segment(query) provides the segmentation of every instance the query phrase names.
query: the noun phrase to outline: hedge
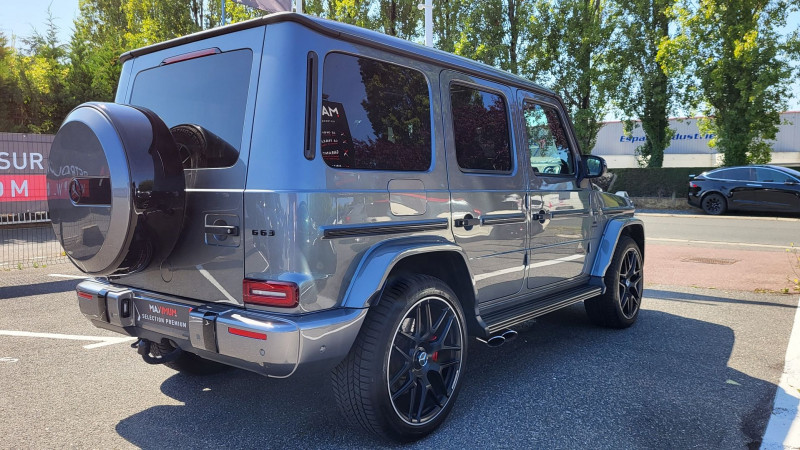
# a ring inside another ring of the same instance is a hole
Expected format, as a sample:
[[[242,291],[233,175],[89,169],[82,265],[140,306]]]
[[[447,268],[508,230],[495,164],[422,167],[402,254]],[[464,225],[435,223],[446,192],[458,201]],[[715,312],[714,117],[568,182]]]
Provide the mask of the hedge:
[[[690,173],[696,175],[715,168],[705,167],[686,168],[680,167],[678,168],[642,168],[608,169],[615,177],[613,183],[606,189],[611,192],[620,191],[627,191],[631,197],[686,197],[688,193],[688,182]],[[800,169],[793,167],[796,171]]]

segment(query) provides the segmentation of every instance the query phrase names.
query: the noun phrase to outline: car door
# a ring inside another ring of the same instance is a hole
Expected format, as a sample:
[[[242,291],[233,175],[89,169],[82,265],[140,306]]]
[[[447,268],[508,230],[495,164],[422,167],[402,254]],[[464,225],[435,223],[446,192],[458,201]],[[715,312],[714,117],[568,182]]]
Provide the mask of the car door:
[[[597,223],[591,207],[591,190],[586,182],[583,187],[578,176],[579,164],[579,154],[562,107],[556,99],[527,93],[522,93],[522,113],[529,184],[528,189],[530,218],[529,251],[529,262],[527,270],[527,288],[536,291],[543,291],[553,287],[585,281],[584,267]]]
[[[454,239],[466,252],[473,275],[480,303],[520,293],[524,281],[525,253],[527,234],[525,207],[526,190],[524,172],[520,170],[514,142],[509,99],[513,99],[512,92],[508,87],[453,71],[443,71],[441,78],[441,91],[446,140],[447,173],[451,194],[451,209]]]
[[[765,208],[774,211],[795,212],[800,211],[800,191],[795,184],[787,184],[787,182],[792,183],[798,182],[789,175],[774,169],[763,167],[757,167],[755,171],[757,184],[761,185],[757,193],[758,199]]]
[[[756,181],[755,169],[752,167],[733,167],[735,168],[724,169],[713,172],[712,178],[719,182],[719,188],[723,193],[727,192],[727,196],[728,206],[733,209],[742,210],[756,210],[763,209],[759,204],[761,184]]]

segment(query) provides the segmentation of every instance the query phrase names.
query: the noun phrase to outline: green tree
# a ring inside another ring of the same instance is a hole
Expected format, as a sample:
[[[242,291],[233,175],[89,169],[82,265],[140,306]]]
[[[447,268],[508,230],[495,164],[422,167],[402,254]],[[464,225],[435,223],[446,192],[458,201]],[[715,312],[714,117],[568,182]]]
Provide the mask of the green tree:
[[[669,29],[671,20],[667,12],[676,0],[630,0],[625,3],[624,13],[620,22],[620,32],[616,40],[612,54],[616,55],[617,70],[624,74],[616,99],[618,105],[627,116],[639,118],[647,140],[635,150],[647,167],[663,167],[664,151],[669,145],[674,132],[669,126],[669,116],[673,110],[674,85],[657,59],[660,43],[670,38]],[[626,124],[629,130],[635,126],[630,119]]]
[[[470,5],[473,3],[466,0],[439,0],[434,4],[433,13],[433,23],[434,45],[438,48],[447,52],[454,53],[456,45],[460,38],[464,22],[470,11]]]
[[[417,8],[418,1],[396,0],[309,0],[304,2],[304,12],[310,14],[354,25],[410,40],[420,38],[420,28],[424,13]]]
[[[79,17],[74,22],[75,30],[70,41],[70,70],[68,79],[71,96],[76,105],[89,100],[102,101],[113,101],[121,68],[119,57],[123,52],[132,49],[126,42],[125,36],[128,22],[123,0],[81,0]]]
[[[20,91],[22,103],[22,122],[27,131],[38,133],[52,133],[57,130],[66,114],[72,106],[69,100],[66,83],[68,68],[66,61],[66,47],[59,43],[57,38],[58,28],[49,10],[45,33],[41,34],[37,31],[22,41],[26,48],[23,53],[16,56],[13,60],[12,69],[15,73]]]
[[[110,101],[114,99],[121,69],[119,57],[123,52],[220,25],[219,2],[214,0],[81,0],[79,17],[75,21],[75,31],[70,42],[68,83],[70,95],[75,105],[88,100]],[[239,19],[245,7],[229,1],[227,6],[232,7],[228,12],[229,19]]]
[[[482,2],[454,1],[441,12],[439,22],[444,22],[458,30],[458,33],[446,29],[441,36],[459,36],[451,50],[448,42],[436,41],[439,48],[497,67],[515,74],[521,74],[521,59],[525,56],[528,43],[528,17],[531,11],[531,2],[526,0],[489,0]]]
[[[424,12],[417,7],[418,1],[398,0],[380,0],[378,3],[379,8],[378,29],[386,34],[406,39],[411,40],[420,35],[420,25],[424,18]]]
[[[192,0],[126,0],[123,6],[127,19],[127,24],[125,36],[125,45],[130,48],[136,48],[157,43],[177,37],[193,33],[202,29],[194,21],[192,15]]]
[[[16,52],[8,43],[8,38],[0,31],[0,131],[15,132],[21,132],[26,131],[23,126],[22,94],[18,84],[18,80],[14,69],[16,65]]]
[[[613,4],[606,0],[536,0],[530,21],[529,39],[532,44],[527,47],[528,62],[524,72],[528,77],[554,89],[563,99],[571,114],[581,151],[587,155],[593,149],[602,120],[608,111],[609,100],[619,89],[621,75],[610,61],[613,56],[612,42],[619,23],[619,15]]]
[[[197,17],[196,24],[204,29],[214,28],[221,25],[221,2],[218,0],[191,0],[192,5],[191,10],[198,8],[201,12]],[[260,17],[268,14],[268,12],[248,7],[230,0],[225,0],[226,24],[236,23]],[[194,6],[195,3],[199,4],[199,7]],[[205,10],[205,15],[201,14]],[[194,11],[191,15],[195,16]]]
[[[797,9],[796,4],[781,0],[703,0],[699,2],[685,0],[670,11],[680,25],[676,36],[664,42],[659,53],[659,60],[671,74],[683,75],[683,83],[688,85],[697,84],[699,89],[689,89],[684,93],[708,118],[704,126],[715,135],[709,145],[718,147],[723,155],[725,165],[737,165],[770,162],[771,148],[768,141],[775,138],[780,120],[779,113],[785,109],[792,77],[791,63],[797,56],[796,34],[789,38],[780,35],[778,30],[785,25],[787,14]]]

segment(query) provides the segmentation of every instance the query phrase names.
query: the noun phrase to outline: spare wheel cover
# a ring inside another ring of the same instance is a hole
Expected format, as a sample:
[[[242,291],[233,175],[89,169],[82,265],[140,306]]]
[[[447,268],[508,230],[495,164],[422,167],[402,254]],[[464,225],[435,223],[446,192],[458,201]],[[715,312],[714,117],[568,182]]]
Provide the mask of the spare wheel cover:
[[[48,200],[51,219],[56,235],[70,259],[84,272],[95,275],[106,275],[141,270],[149,263],[154,251],[162,253],[171,249],[182,225],[184,196],[182,170],[156,167],[164,161],[161,152],[175,152],[174,145],[164,124],[152,113],[127,106],[109,103],[87,103],[79,106],[68,115],[57,134],[51,147],[48,175]],[[166,215],[152,208],[140,206],[177,196]],[[171,230],[174,236],[154,236],[150,229],[153,225]],[[170,193],[159,192],[159,184],[163,184],[165,171],[170,174]]]

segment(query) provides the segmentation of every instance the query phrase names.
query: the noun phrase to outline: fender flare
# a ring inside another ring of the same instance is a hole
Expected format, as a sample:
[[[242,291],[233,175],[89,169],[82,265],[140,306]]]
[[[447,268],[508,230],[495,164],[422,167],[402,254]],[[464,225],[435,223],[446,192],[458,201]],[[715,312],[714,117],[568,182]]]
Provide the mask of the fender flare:
[[[474,278],[469,267],[467,256],[459,246],[443,238],[429,237],[410,237],[383,241],[376,244],[365,253],[352,275],[351,280],[345,292],[341,306],[347,308],[368,308],[379,295],[384,288],[389,275],[394,267],[405,258],[426,253],[441,252],[452,252],[462,258],[469,275],[473,295],[477,300],[477,291],[475,287]]]
[[[591,276],[596,277],[603,278],[611,262],[619,240],[625,230],[638,227],[644,237],[644,225],[641,219],[632,217],[611,218],[608,222],[601,237],[591,271]],[[644,240],[642,240],[641,247],[642,256],[644,260]]]

